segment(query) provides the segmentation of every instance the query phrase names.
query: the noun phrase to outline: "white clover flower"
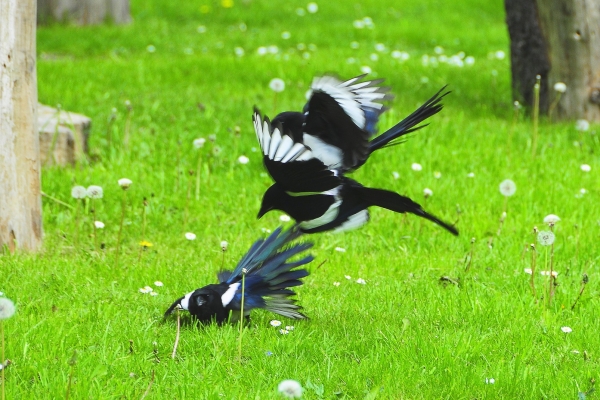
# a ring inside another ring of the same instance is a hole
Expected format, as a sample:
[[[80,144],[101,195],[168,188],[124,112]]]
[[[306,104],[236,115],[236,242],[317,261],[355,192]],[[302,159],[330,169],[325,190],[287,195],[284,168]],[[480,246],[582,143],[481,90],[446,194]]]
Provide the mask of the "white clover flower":
[[[220,244],[222,251],[226,251],[228,247],[228,242],[226,241],[221,241]]]
[[[541,270],[540,273],[542,276],[548,276],[553,275],[551,276],[556,277],[558,276],[558,272],[553,270],[554,271]]]
[[[474,178],[475,176],[476,175],[472,172],[471,172],[467,174],[467,177],[470,178]]]
[[[347,275],[344,275],[347,280],[351,280],[352,279],[351,276]]]
[[[337,281],[332,283],[334,284],[333,285],[337,287],[339,287],[341,283]]]
[[[442,175],[441,172],[437,171],[435,171],[433,175],[434,175],[434,178],[439,179],[443,176]]]
[[[248,164],[249,160],[248,156],[242,155],[238,158],[238,162],[243,165]]]
[[[10,299],[3,297],[1,298],[0,299],[0,320],[7,319],[13,316],[15,312],[15,307],[14,303]]]
[[[423,191],[424,197],[427,198],[431,197],[433,195],[433,191],[431,189],[427,188],[426,187]]]
[[[395,180],[399,179],[400,175],[397,171],[393,171],[392,173],[393,177]]]
[[[360,67],[361,72],[365,74],[369,74],[372,73],[372,69],[368,66],[361,66],[361,69]]]
[[[131,180],[126,178],[121,178],[123,179],[119,179],[118,182],[119,186],[124,190],[126,190],[131,186],[132,182]]]
[[[285,329],[280,329],[279,332],[280,334],[285,335],[289,334],[289,331]]]
[[[270,325],[274,327],[278,327],[282,325],[282,322],[278,320],[271,320],[270,323]]]
[[[554,233],[550,231],[540,231],[537,238],[540,245],[544,246],[548,246],[554,243],[555,237]]]
[[[485,378],[485,383],[488,384],[493,384],[495,383],[495,379],[493,378]]]
[[[341,247],[335,247],[335,251],[340,252],[346,252],[346,249]]]
[[[195,234],[191,232],[187,232],[186,234],[185,232],[185,238],[188,240],[192,241],[196,239],[196,235]]]
[[[310,13],[314,14],[314,13],[318,12],[318,5],[316,3],[312,2],[307,4],[307,11]]]
[[[579,131],[585,131],[589,130],[590,125],[588,121],[584,119],[580,119],[576,121],[575,129]]]
[[[503,195],[507,197],[514,195],[517,189],[516,186],[515,182],[509,179],[505,179],[499,186],[499,189],[502,195]]]
[[[103,198],[103,191],[102,187],[94,185],[92,185],[87,188],[87,196],[93,199],[98,199]]]
[[[74,186],[71,191],[71,195],[73,198],[80,199],[86,198],[88,194],[86,188],[82,186]]]
[[[564,326],[560,328],[562,332],[566,333],[567,334],[572,332],[572,328],[571,328],[567,326]]]
[[[285,222],[289,222],[291,220],[289,216],[284,214],[279,217],[280,221]]]
[[[557,223],[561,219],[556,215],[552,214],[548,214],[544,219],[543,222],[551,226]]]
[[[554,90],[557,92],[561,93],[565,93],[567,89],[567,85],[565,83],[561,82],[558,82],[554,84]]]
[[[292,380],[285,380],[278,384],[278,390],[284,397],[289,398],[298,398],[302,397],[303,389],[299,382]]]
[[[94,224],[97,229],[102,229],[106,226],[105,225],[103,222],[99,221],[95,221]]]
[[[358,278],[356,281],[357,284],[364,284],[362,285],[366,284],[366,281],[362,278]]]
[[[411,169],[414,171],[421,171],[422,169],[422,165],[418,163],[412,163],[411,165]]]
[[[269,88],[275,92],[277,93],[282,92],[285,88],[285,83],[282,79],[278,78],[273,78],[269,83]]]
[[[158,287],[162,287],[164,285],[163,282],[159,281],[155,281],[154,284],[154,285]]]
[[[524,271],[526,274],[532,275],[532,273],[533,273],[531,268],[525,268]]]
[[[591,166],[587,164],[582,164],[580,167],[582,171],[586,172],[590,172],[591,170]]]
[[[194,148],[199,149],[203,147],[206,141],[206,139],[202,138],[198,138],[194,140],[193,143]]]
[[[285,329],[289,331],[293,331],[294,330],[294,326],[286,326]]]

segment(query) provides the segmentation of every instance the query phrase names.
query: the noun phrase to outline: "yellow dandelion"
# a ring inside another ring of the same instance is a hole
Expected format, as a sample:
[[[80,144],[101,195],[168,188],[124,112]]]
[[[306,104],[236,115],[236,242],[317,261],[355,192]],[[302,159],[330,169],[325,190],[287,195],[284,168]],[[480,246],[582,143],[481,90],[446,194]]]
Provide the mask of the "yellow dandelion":
[[[235,5],[234,4],[233,0],[222,0],[221,3],[222,7],[227,8],[231,8]]]
[[[153,245],[153,244],[145,240],[144,240],[140,242],[139,245],[145,248],[152,247]]]

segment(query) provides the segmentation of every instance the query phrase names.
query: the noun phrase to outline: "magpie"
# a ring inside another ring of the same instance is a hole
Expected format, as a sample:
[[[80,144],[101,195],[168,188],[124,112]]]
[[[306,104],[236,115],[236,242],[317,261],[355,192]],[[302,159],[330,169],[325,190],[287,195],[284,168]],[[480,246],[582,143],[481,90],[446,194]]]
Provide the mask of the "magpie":
[[[165,312],[165,319],[178,307],[187,311],[202,323],[214,321],[220,324],[227,321],[233,322],[240,319],[242,296],[242,274],[245,273],[244,288],[244,317],[248,317],[251,310],[261,308],[294,319],[302,319],[307,317],[299,311],[301,308],[292,297],[296,293],[289,288],[302,285],[301,279],[309,275],[308,270],[295,268],[308,264],[314,259],[308,255],[296,261],[287,260],[314,246],[309,242],[286,246],[303,233],[295,226],[285,231],[280,227],[265,239],[256,241],[240,261],[233,271],[221,271],[218,275],[218,283],[208,285],[193,291],[176,300]]]
[[[400,213],[412,213],[438,224],[453,234],[458,235],[457,228],[424,211],[420,205],[409,198],[387,190],[366,187],[344,175],[364,165],[371,153],[382,148],[400,143],[402,136],[422,128],[427,125],[416,125],[442,110],[441,99],[448,94],[443,88],[410,115],[382,134],[375,137],[379,116],[386,110],[382,102],[391,98],[388,88],[378,86],[383,80],[364,81],[364,74],[343,82],[332,76],[316,77],[312,83],[308,101],[302,112],[282,112],[271,121],[255,107],[253,115],[253,124],[263,155],[263,163],[275,182],[264,194],[258,218],[270,211],[277,209],[285,212],[298,222],[300,230],[307,233],[314,233],[332,230],[343,231],[357,228],[367,223],[369,219],[368,207],[376,206]]]

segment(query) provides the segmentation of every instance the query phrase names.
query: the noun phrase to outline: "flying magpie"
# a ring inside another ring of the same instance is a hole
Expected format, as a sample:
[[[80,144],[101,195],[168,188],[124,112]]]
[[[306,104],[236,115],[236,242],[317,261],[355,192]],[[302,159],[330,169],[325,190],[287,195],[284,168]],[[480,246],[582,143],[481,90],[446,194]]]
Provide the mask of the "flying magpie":
[[[242,274],[245,273],[244,296],[244,317],[249,316],[251,310],[261,308],[294,319],[301,319],[307,317],[298,311],[301,307],[297,305],[295,300],[290,298],[296,294],[289,288],[302,285],[301,279],[309,275],[308,270],[295,268],[310,263],[314,257],[308,255],[296,261],[287,261],[293,257],[312,247],[310,242],[286,246],[303,233],[295,226],[284,232],[280,227],[265,239],[256,241],[233,271],[223,271],[218,274],[218,284],[211,284],[191,292],[176,300],[165,312],[165,317],[171,314],[177,307],[189,311],[192,316],[205,323],[213,320],[220,324],[227,321],[233,322],[240,319],[242,296]]]
[[[382,134],[373,138],[379,117],[385,110],[382,102],[391,98],[388,88],[378,86],[383,80],[364,81],[365,74],[343,82],[332,76],[316,77],[312,84],[309,99],[302,112],[285,112],[278,115],[271,121],[255,107],[253,117],[254,128],[263,154],[263,163],[275,182],[264,194],[258,218],[275,209],[284,211],[297,221],[302,232],[313,233],[331,230],[342,231],[357,228],[367,223],[369,218],[368,207],[376,206],[400,213],[409,212],[434,222],[457,236],[458,232],[455,227],[424,211],[420,205],[409,198],[387,190],[368,188],[344,175],[364,165],[371,153],[381,148],[397,144],[402,136],[422,128],[427,125],[416,126],[442,109],[441,99],[447,94],[443,88],[406,118]]]

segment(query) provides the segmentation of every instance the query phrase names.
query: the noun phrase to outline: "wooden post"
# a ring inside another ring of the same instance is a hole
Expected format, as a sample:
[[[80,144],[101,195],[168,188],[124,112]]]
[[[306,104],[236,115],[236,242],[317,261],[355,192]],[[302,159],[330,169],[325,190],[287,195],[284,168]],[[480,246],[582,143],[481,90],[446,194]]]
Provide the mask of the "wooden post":
[[[6,247],[13,253],[17,248],[36,250],[40,247],[42,238],[41,196],[39,152],[39,139],[36,120],[37,98],[36,59],[36,0],[0,0],[0,7],[0,240],[0,250]]]
[[[533,102],[533,88],[536,73],[542,77],[540,96],[540,112],[546,112],[553,108],[553,117],[572,119],[582,118],[591,121],[600,121],[600,0],[505,0],[506,16],[511,43],[511,66],[513,85],[513,95],[515,99],[531,106]],[[559,82],[566,83],[567,89],[561,96],[554,89],[554,85]]]

